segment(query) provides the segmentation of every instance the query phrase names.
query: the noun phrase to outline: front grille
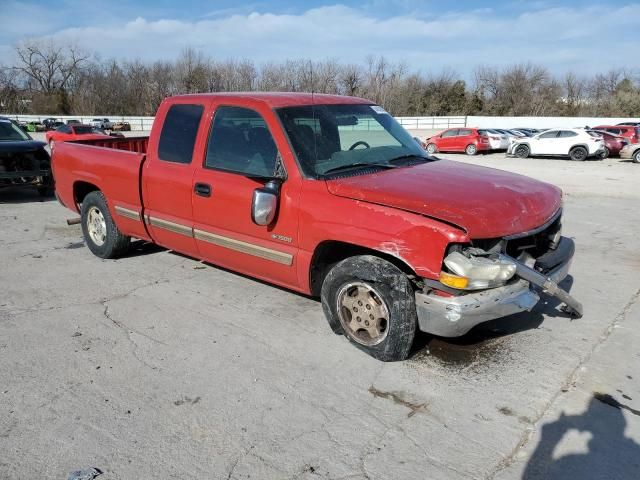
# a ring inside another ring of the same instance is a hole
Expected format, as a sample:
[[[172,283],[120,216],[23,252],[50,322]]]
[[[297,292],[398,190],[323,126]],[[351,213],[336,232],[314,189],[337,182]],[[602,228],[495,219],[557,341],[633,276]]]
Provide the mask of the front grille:
[[[472,240],[472,246],[493,253],[503,253],[515,258],[519,258],[523,253],[527,253],[534,258],[538,258],[556,247],[553,242],[554,238],[561,229],[561,215],[557,214],[552,222],[542,228],[531,233],[520,236],[516,235],[502,238]]]

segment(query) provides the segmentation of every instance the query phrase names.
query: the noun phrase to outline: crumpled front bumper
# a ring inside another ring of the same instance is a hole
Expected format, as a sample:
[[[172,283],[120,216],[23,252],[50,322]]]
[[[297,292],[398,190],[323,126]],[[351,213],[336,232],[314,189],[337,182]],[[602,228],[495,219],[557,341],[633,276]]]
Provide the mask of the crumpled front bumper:
[[[417,292],[415,295],[419,329],[425,332],[444,337],[457,337],[465,334],[473,327],[484,322],[524,311],[529,311],[538,303],[540,290],[567,302],[568,307],[577,317],[582,315],[582,306],[566,292],[557,286],[568,274],[575,247],[570,239],[563,237],[557,253],[563,258],[546,258],[547,262],[559,261],[544,274],[517,261],[517,280],[505,286],[452,297],[439,296],[432,293]],[[538,285],[536,289],[532,284]]]

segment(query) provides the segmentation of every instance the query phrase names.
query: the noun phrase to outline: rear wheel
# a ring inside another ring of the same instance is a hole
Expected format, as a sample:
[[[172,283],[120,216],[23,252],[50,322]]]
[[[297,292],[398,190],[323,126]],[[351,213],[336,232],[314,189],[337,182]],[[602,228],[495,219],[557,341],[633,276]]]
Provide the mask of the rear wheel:
[[[465,153],[468,155],[476,155],[477,151],[477,149],[476,145],[472,144],[468,144],[465,149]]]
[[[530,150],[528,146],[526,145],[519,145],[515,148],[514,152],[515,156],[519,158],[526,158],[530,155]]]
[[[632,158],[633,162],[638,163],[640,163],[640,149],[639,149],[633,154]]]
[[[437,153],[437,147],[435,144],[431,143],[429,143],[426,149],[429,154],[433,154]]]
[[[81,223],[85,241],[90,250],[97,256],[101,258],[116,258],[126,253],[130,243],[130,237],[122,234],[114,222],[109,211],[105,197],[100,191],[94,191],[87,194],[82,203],[81,212]]]
[[[571,160],[576,161],[582,161],[586,160],[588,156],[588,152],[586,148],[579,146],[574,148],[569,152],[569,156]]]
[[[49,143],[50,150],[53,151],[55,145],[55,141],[54,140],[50,140]]]
[[[342,334],[355,346],[380,361],[399,361],[407,358],[413,343],[417,322],[414,292],[408,277],[393,264],[376,256],[364,255],[348,258],[338,263],[330,270],[323,283],[321,293],[322,304],[325,315],[335,333]]]

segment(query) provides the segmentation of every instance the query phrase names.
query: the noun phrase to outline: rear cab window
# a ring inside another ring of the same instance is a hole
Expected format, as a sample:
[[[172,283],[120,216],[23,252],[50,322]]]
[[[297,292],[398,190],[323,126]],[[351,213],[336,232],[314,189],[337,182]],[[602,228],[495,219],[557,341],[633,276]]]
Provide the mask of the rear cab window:
[[[184,164],[191,164],[196,139],[199,126],[204,110],[204,106],[199,104],[174,104],[169,109],[165,118],[160,135],[158,151],[158,159],[165,161]]]

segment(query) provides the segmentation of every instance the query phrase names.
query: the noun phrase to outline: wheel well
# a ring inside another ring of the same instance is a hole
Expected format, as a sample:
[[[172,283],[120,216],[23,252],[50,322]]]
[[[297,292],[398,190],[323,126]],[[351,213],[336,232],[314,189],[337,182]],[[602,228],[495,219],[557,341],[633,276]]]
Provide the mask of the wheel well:
[[[587,145],[583,144],[576,144],[571,147],[569,151],[570,152],[576,149],[577,148],[581,147],[584,148],[589,154],[589,149]]]
[[[90,183],[82,181],[77,181],[79,182],[75,182],[73,186],[74,200],[77,205],[81,204],[86,196],[93,191],[99,191],[100,189],[96,186]]]
[[[310,288],[313,296],[319,296],[324,279],[333,265],[349,257],[360,255],[372,255],[386,260],[393,264],[410,277],[417,277],[412,268],[398,258],[380,251],[357,245],[338,241],[326,241],[321,243],[316,247],[311,261],[310,274]]]

